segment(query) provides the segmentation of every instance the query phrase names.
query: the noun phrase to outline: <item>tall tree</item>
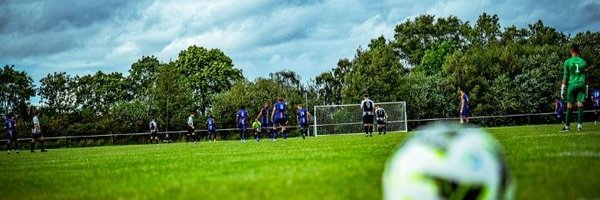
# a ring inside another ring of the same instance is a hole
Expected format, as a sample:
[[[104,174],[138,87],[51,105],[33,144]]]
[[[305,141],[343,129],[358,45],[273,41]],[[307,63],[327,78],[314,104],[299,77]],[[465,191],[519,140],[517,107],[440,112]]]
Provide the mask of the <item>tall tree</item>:
[[[191,88],[195,101],[201,112],[206,112],[211,105],[210,100],[211,95],[227,90],[232,86],[235,81],[243,79],[242,70],[234,68],[232,60],[219,49],[213,49],[209,50],[203,47],[199,47],[194,45],[185,50],[181,51],[176,62],[175,63],[179,73],[185,77],[184,84]]]
[[[359,49],[353,63],[352,70],[345,77],[346,88],[345,86],[342,93],[344,103],[355,103],[361,99],[364,93],[368,93],[376,101],[390,101],[399,100],[396,95],[400,86],[399,79],[404,72],[397,56],[395,56],[393,47],[386,40],[382,35],[378,39],[373,39],[369,45],[369,49],[363,51]]]
[[[296,73],[296,72],[289,70],[283,70],[278,72],[272,73],[269,74],[270,78],[276,81],[285,85],[291,86],[297,89],[297,90],[302,91],[303,89],[301,83],[301,76]]]
[[[151,88],[155,87],[156,81],[156,74],[160,65],[159,61],[156,57],[152,56],[144,56],[136,62],[131,65],[131,69],[129,71],[129,76],[127,77],[127,81],[129,85],[130,93],[134,99],[143,99],[148,97],[148,93]]]
[[[450,16],[446,18],[436,18],[432,15],[422,15],[415,18],[414,21],[408,20],[402,23],[398,24],[395,28],[394,42],[392,43],[400,58],[406,60],[409,65],[416,66],[420,64],[423,57],[427,51],[437,44],[446,41],[457,45],[461,48],[466,45],[466,36],[471,32],[471,28],[468,26],[468,22],[463,22],[455,16]]]
[[[22,71],[18,71],[14,70],[14,66],[5,65],[4,67],[0,69],[0,112],[5,113],[13,112],[18,113],[26,113],[27,107],[30,103],[30,98],[35,95],[35,91],[32,79],[28,76],[26,72]]]
[[[61,114],[69,113],[75,111],[77,105],[75,92],[76,84],[75,79],[64,72],[54,72],[53,74],[49,74],[40,81],[41,84],[38,90],[38,94],[41,98],[40,103],[45,103],[48,109],[56,113]]]

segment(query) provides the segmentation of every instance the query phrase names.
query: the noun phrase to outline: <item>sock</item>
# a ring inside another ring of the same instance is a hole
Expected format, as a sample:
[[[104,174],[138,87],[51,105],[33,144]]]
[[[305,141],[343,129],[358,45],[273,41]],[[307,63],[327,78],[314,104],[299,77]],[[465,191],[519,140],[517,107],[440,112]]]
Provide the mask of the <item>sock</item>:
[[[382,129],[383,128],[379,127],[376,129],[378,130],[378,134],[381,134],[382,133]]]
[[[371,126],[373,125],[369,126],[369,132],[372,136],[373,130],[373,126]]]
[[[285,130],[283,130],[281,131],[284,139],[287,139],[287,134]]]
[[[305,139],[305,130],[304,127],[301,131],[303,139]]]
[[[385,135],[387,130],[386,131],[386,127],[382,127],[383,131],[384,136]]]
[[[369,131],[369,127],[368,126],[364,126],[364,130],[367,135],[368,135]]]
[[[571,126],[570,125],[571,118],[572,114],[572,112],[571,108],[567,108],[566,118],[565,125],[567,127]]]
[[[582,124],[584,116],[584,109],[581,107],[579,107],[578,110],[578,123],[581,124]]]
[[[30,146],[31,151],[34,151],[34,148],[35,144],[36,143],[32,142],[31,141]]]
[[[42,151],[45,150],[44,143],[44,141],[39,142],[41,143],[41,149]]]

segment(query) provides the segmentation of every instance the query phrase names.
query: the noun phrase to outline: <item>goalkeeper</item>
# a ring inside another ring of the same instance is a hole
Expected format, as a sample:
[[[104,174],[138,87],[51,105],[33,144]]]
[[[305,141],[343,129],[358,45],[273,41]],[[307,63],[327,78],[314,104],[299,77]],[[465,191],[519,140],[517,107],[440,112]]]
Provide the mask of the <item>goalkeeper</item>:
[[[579,56],[579,50],[578,46],[574,44],[569,49],[571,57],[564,62],[563,71],[564,71],[562,84],[561,87],[561,97],[565,98],[564,97],[566,89],[567,111],[565,125],[562,131],[568,132],[570,128],[570,123],[571,121],[573,104],[577,103],[576,104],[578,109],[578,131],[582,131],[582,123],[584,115],[584,104],[588,91],[588,87],[586,84],[586,61]]]

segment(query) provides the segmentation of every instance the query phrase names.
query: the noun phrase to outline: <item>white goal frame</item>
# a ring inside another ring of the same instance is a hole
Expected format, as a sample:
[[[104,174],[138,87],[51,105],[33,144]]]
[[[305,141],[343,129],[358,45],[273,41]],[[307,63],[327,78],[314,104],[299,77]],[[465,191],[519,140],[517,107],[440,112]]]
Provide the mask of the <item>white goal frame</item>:
[[[314,106],[313,113],[313,132],[315,137],[319,135],[318,132],[319,127],[330,126],[337,126],[358,125],[362,125],[362,113],[360,110],[360,104],[345,104],[341,105],[322,105]],[[375,104],[383,107],[388,115],[388,119],[386,127],[390,127],[390,124],[400,124],[401,128],[397,129],[387,129],[388,132],[408,132],[408,123],[406,105],[406,101],[399,101],[395,102],[376,102]],[[318,124],[319,108],[325,108],[328,107],[355,107],[356,111],[356,114],[361,121],[353,121],[342,123]],[[400,106],[400,115],[396,118],[391,118],[389,111],[386,107],[394,106],[395,105]],[[362,132],[362,129],[355,130],[357,133]],[[374,120],[374,125],[376,128],[376,120]]]

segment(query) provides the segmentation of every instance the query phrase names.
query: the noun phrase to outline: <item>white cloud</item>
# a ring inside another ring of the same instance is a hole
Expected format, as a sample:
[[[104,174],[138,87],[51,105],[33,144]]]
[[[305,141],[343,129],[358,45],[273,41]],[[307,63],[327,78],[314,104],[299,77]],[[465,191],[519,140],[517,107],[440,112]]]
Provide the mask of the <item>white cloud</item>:
[[[97,70],[127,72],[131,64],[144,55],[154,55],[164,62],[175,59],[180,51],[194,44],[210,48],[219,48],[232,58],[236,67],[243,69],[244,75],[251,79],[285,69],[297,71],[305,81],[335,66],[339,58],[352,58],[358,46],[366,47],[370,40],[380,35],[392,40],[395,24],[425,13],[443,17],[453,15],[473,23],[482,12],[499,14],[502,26],[513,24],[524,26],[539,19],[564,31],[575,31],[587,29],[598,30],[600,23],[594,15],[568,18],[564,16],[572,10],[594,9],[600,5],[597,1],[590,0],[578,2],[541,0],[537,1],[498,0],[450,0],[446,1],[424,0],[388,0],[369,2],[357,0],[293,1],[261,0],[212,0],[198,1],[176,0],[153,0],[122,4],[119,0],[105,0],[99,3],[107,8],[97,9],[94,5],[86,6],[75,0],[72,7],[53,7],[49,11],[37,3],[21,4],[17,1],[6,6],[0,5],[0,10],[10,9],[7,20],[8,25],[3,26],[0,22],[0,40],[4,45],[0,50],[0,64],[13,64],[31,74],[37,80],[47,73],[60,70],[75,74],[93,73]],[[30,26],[19,26],[32,13],[36,14],[35,19],[41,19]]]

